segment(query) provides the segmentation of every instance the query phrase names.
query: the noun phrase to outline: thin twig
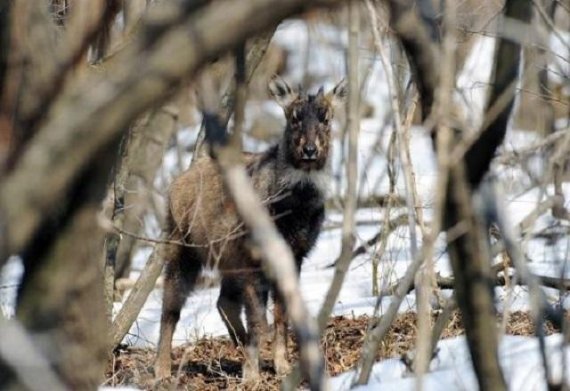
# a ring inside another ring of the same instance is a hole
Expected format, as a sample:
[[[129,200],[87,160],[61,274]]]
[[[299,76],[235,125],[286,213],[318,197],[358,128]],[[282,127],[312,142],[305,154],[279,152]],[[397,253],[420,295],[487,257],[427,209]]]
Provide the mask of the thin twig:
[[[346,167],[347,179],[347,186],[345,198],[345,205],[343,222],[341,255],[336,263],[336,267],[332,282],[326,295],[318,316],[319,330],[324,330],[341,288],[352,257],[354,242],[355,213],[357,205],[357,161],[358,149],[360,93],[358,58],[358,45],[360,25],[359,16],[359,9],[360,5],[356,2],[350,2],[349,7],[349,42],[347,68],[349,89],[347,114],[348,144],[348,159]]]
[[[556,143],[570,132],[570,129],[566,128],[555,132],[535,143],[518,150],[514,150],[509,152],[506,152],[496,158],[495,161],[496,164],[514,164],[518,160],[522,160],[527,158],[531,155],[538,153],[543,149],[548,147]]]
[[[246,86],[249,83],[265,54],[275,30],[275,28],[273,28],[261,36],[252,40],[253,41],[246,57],[245,82]],[[233,105],[235,101],[236,88],[236,84],[232,83],[227,89],[219,100],[217,107],[222,116],[225,120],[225,124],[227,125],[234,109]],[[192,159],[192,163],[205,154],[205,150],[204,146],[205,140],[205,125],[203,121],[193,150]],[[233,95],[235,99],[230,99]]]
[[[352,253],[352,257],[353,259],[360,255],[365,254],[370,248],[374,246],[385,236],[387,236],[397,228],[407,223],[407,215],[400,215],[392,219],[385,221],[381,229],[371,238],[364,243],[354,249]],[[336,266],[340,259],[340,256],[332,263],[326,266],[327,268]]]

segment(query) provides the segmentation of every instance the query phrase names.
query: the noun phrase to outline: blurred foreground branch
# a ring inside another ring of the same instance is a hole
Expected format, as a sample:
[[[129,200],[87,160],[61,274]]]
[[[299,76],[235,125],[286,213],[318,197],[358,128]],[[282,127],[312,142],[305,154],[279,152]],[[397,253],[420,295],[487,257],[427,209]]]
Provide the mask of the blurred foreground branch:
[[[324,365],[320,350],[317,322],[309,314],[301,296],[295,266],[295,261],[291,249],[279,233],[268,212],[263,206],[252,185],[242,160],[242,152],[234,147],[238,144],[228,142],[225,127],[222,123],[222,119],[209,113],[204,113],[206,120],[206,130],[212,153],[220,169],[226,187],[236,207],[237,211],[251,235],[253,244],[261,255],[264,271],[268,278],[274,283],[285,302],[288,314],[291,320],[300,349],[300,358],[302,371],[305,375],[312,390],[320,390],[325,388],[326,384]]]
[[[0,332],[3,337],[0,340],[0,356],[1,360],[7,363],[18,377],[23,385],[29,390],[34,391],[47,390],[63,390],[66,388],[51,369],[49,360],[34,346],[34,342],[30,339],[26,332],[17,321],[11,320],[11,321],[0,319]]]

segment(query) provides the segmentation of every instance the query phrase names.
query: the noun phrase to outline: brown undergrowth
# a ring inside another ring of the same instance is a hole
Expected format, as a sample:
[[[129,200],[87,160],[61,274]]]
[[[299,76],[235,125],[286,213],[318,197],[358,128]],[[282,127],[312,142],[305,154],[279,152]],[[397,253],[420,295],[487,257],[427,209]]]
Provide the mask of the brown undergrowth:
[[[215,338],[203,338],[193,343],[173,349],[173,376],[165,381],[155,382],[152,367],[155,354],[154,349],[125,348],[117,349],[108,367],[106,385],[129,385],[149,390],[174,389],[203,390],[278,390],[282,379],[275,374],[271,360],[271,352],[269,340],[263,343],[261,351],[261,380],[245,385],[240,378],[243,355],[241,349],[235,348],[227,336]],[[354,317],[338,316],[331,319],[323,336],[322,345],[328,373],[332,376],[351,369],[357,364],[366,331],[371,321],[367,316]],[[408,312],[399,315],[391,327],[390,331],[377,352],[377,359],[401,356],[414,348],[416,335],[416,313]],[[534,335],[534,329],[530,314],[516,311],[510,314],[507,324],[506,333],[510,335]],[[442,334],[442,338],[450,338],[464,333],[459,314],[455,313]],[[290,335],[289,356],[291,362],[296,362],[298,358],[294,335]],[[555,331],[551,325],[546,323],[546,335],[551,334]]]

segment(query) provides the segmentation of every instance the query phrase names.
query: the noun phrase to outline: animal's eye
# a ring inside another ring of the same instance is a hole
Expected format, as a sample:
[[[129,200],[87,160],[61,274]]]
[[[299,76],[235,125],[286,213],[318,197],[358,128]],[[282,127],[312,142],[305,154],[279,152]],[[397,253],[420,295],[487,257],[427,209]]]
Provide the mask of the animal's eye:
[[[303,120],[303,114],[295,110],[291,116],[291,124],[295,126],[299,126]]]
[[[297,110],[294,110],[292,113],[292,122],[295,123],[300,123],[303,119],[303,113]]]
[[[322,109],[324,110],[318,110],[318,117],[317,115],[319,122],[320,122],[326,125],[327,125],[329,121],[327,115],[327,110]]]

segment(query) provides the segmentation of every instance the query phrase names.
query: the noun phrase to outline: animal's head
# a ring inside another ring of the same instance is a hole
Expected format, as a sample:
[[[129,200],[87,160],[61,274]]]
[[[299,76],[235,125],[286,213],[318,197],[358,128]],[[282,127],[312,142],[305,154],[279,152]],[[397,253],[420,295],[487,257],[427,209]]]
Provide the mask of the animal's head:
[[[287,122],[284,138],[284,144],[288,160],[296,168],[306,170],[319,170],[325,167],[329,154],[331,135],[331,125],[335,110],[345,99],[347,95],[347,84],[344,79],[326,94],[322,86],[315,95],[306,94],[301,91],[291,88],[281,77],[274,77],[269,84],[269,90],[274,99],[283,107]]]

